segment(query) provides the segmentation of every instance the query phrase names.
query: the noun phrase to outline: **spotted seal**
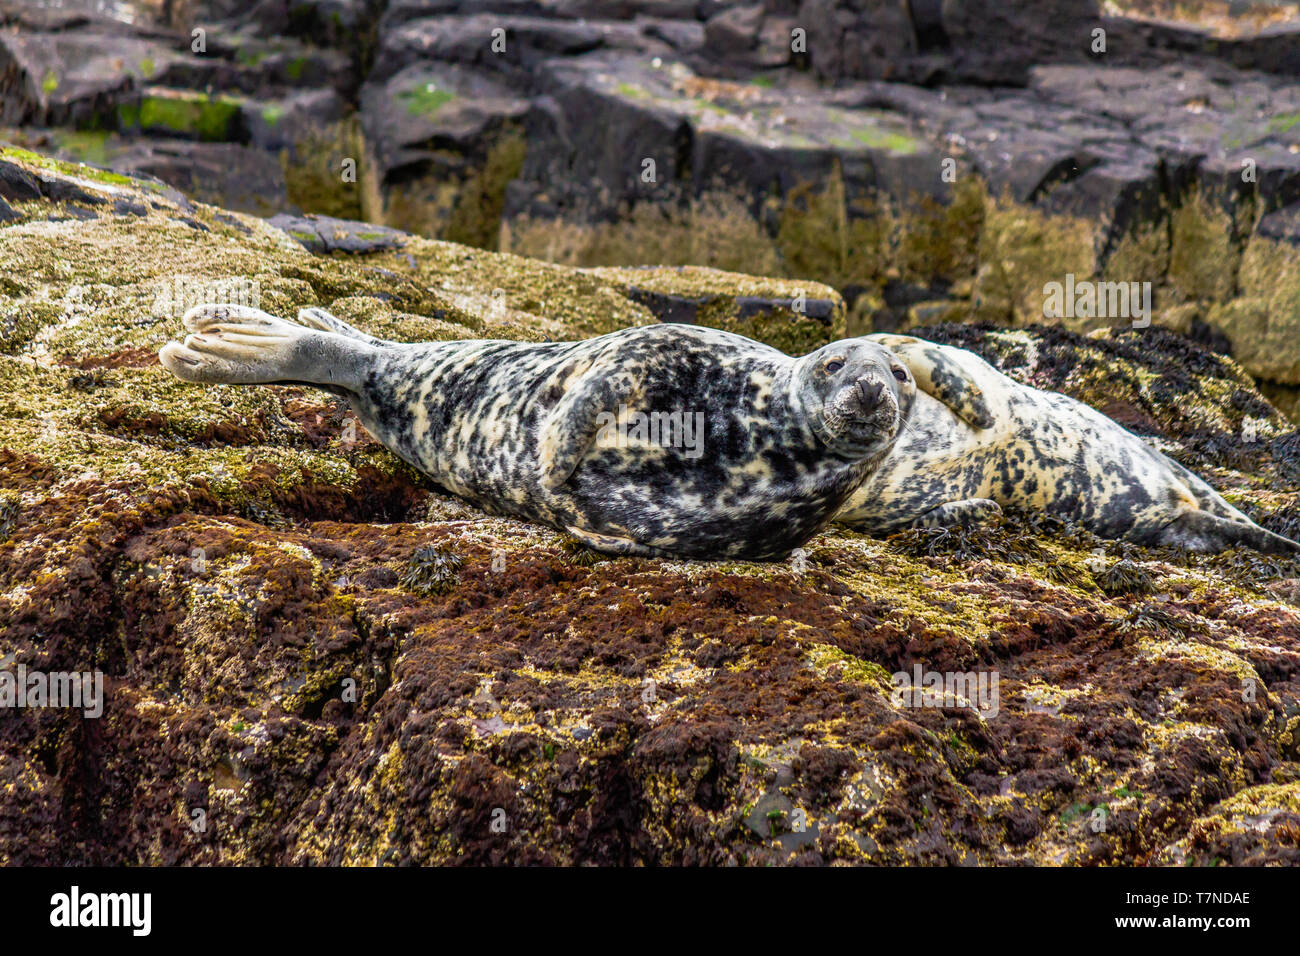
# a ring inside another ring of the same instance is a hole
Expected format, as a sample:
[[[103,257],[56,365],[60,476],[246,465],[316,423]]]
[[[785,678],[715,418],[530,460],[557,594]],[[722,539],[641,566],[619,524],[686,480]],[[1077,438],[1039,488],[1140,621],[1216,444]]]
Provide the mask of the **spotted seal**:
[[[882,463],[854,493],[835,520],[864,530],[887,533],[912,525],[938,527],[977,523],[1007,506],[1044,511],[1076,521],[1102,537],[1212,552],[1243,545],[1267,553],[1300,554],[1300,543],[1263,529],[1225,501],[1205,481],[1096,410],[1063,394],[1042,391],[1016,382],[968,350],[899,335],[879,334],[866,337],[888,348],[913,374],[919,391],[905,430]]]
[[[183,317],[191,335],[160,350],[162,365],[183,380],[201,383],[294,383],[320,386],[345,396],[365,428],[394,453],[432,478],[441,488],[491,513],[518,517],[569,531],[596,551],[626,555],[781,559],[823,527],[888,450],[909,410],[916,390],[910,376],[884,346],[860,339],[843,340],[796,359],[745,337],[702,327],[668,324],[632,328],[580,342],[527,343],[481,340],[405,344],[373,338],[319,309],[303,309],[294,323],[242,306],[200,306]]]

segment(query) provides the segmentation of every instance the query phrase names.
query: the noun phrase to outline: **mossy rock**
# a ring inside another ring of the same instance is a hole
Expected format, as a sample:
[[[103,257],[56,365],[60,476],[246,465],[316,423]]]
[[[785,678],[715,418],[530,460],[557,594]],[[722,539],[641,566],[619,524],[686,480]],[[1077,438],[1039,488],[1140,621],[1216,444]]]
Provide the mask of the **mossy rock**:
[[[12,771],[0,794],[0,864],[987,864],[1143,864],[1157,861],[1292,862],[1294,783],[1300,620],[1295,564],[1241,553],[1204,558],[1101,541],[1038,515],[1015,515],[960,540],[877,539],[830,527],[787,564],[587,559],[551,530],[483,514],[450,498],[375,443],[336,397],[303,386],[201,387],[178,382],[157,365],[156,348],[180,333],[179,310],[222,280],[243,279],[272,313],[319,305],[384,338],[575,338],[655,320],[631,286],[705,303],[705,318],[739,317],[741,300],[806,293],[831,304],[831,335],[845,318],[839,296],[806,280],[691,269],[578,269],[412,236],[399,251],[315,257],[269,224],[68,165],[6,153],[3,158],[103,197],[98,219],[49,222],[62,203],[40,198],[13,203],[21,218],[1,229],[0,364],[0,659],[43,671],[100,669],[108,696],[90,735],[79,711],[53,708],[0,724],[0,764]],[[1043,326],[1015,330],[958,325],[925,332],[976,349],[1020,379],[1094,402],[1212,480],[1236,503],[1279,531],[1300,525],[1300,439],[1234,363],[1161,329],[1082,335]],[[897,674],[1000,674],[998,711],[904,705],[894,695]],[[1097,584],[1124,561],[1148,582],[1142,594]],[[756,331],[779,342],[786,316],[770,314]],[[788,839],[797,810],[817,839]],[[144,216],[109,212],[123,198],[145,204]],[[200,834],[187,825],[198,808],[210,825]],[[765,829],[744,824],[760,805]]]

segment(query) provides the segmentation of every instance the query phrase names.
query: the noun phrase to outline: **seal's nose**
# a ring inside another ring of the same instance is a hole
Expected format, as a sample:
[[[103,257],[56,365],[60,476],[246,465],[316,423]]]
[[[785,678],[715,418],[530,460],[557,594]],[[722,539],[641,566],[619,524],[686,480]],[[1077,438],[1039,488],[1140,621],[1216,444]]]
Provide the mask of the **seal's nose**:
[[[856,385],[864,407],[874,407],[879,401],[883,392],[883,385],[878,382],[870,381],[866,379],[860,379]]]

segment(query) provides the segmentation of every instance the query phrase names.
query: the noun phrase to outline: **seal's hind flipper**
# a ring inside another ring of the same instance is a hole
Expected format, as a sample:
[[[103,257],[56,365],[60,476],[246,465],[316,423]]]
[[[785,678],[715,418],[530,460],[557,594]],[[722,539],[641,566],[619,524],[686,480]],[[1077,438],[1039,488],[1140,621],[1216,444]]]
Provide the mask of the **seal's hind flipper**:
[[[1239,522],[1248,522],[1249,518],[1231,505],[1207,483],[1197,475],[1166,454],[1152,448],[1182,482],[1202,510],[1223,518]]]
[[[608,555],[654,558],[667,556],[666,552],[654,547],[640,543],[628,538],[598,534],[582,530],[574,526],[567,526],[568,533],[591,550]]]
[[[626,372],[613,372],[598,365],[582,375],[565,393],[548,416],[541,429],[538,445],[539,481],[544,488],[553,492],[559,489],[573,474],[603,426],[602,413],[610,413],[616,420],[620,405],[627,405],[639,391],[640,380]]]
[[[945,503],[929,510],[912,522],[912,528],[944,528],[971,527],[981,524],[1002,513],[1001,507],[992,499],[974,498]]]
[[[1158,543],[1198,552],[1217,552],[1238,547],[1248,547],[1263,553],[1300,557],[1300,543],[1262,528],[1252,522],[1226,519],[1202,510],[1186,511],[1159,532]]]
[[[966,351],[925,341],[914,337],[889,334],[875,334],[866,337],[888,348],[911,373],[916,382],[917,388],[938,400],[973,427],[981,429],[993,428],[995,416],[980,386],[952,353],[962,353]]]
[[[298,322],[304,325],[321,331],[332,332],[376,346],[386,346],[394,343],[370,335],[359,330],[321,308],[311,307],[300,309],[297,315]]]
[[[167,369],[183,380],[200,383],[249,384],[302,383],[347,389],[360,386],[362,369],[372,347],[334,333],[314,330],[243,305],[202,305],[188,311],[182,321],[191,332],[183,344],[171,341],[159,351],[160,360]]]

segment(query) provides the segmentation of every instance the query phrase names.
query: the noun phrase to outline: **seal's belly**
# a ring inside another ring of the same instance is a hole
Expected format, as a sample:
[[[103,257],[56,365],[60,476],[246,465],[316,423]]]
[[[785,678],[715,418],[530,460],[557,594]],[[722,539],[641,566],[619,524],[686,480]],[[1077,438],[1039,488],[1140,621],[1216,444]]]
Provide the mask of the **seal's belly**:
[[[1069,397],[1017,386],[1011,407],[1017,427],[997,465],[994,484],[988,496],[1005,506],[1043,510],[1083,524],[1102,536],[1119,537],[1161,526],[1178,507],[1196,507],[1194,497],[1168,465],[1163,456],[1141,439],[1090,407]]]

